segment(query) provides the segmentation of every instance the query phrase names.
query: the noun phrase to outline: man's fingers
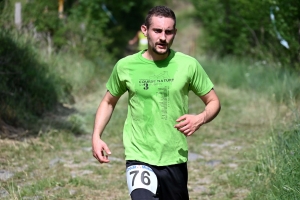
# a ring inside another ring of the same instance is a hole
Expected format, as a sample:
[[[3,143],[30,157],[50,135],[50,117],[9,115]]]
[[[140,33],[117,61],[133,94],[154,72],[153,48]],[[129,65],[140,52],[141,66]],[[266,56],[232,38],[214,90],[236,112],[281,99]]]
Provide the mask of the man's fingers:
[[[188,123],[188,121],[184,120],[186,121],[182,121],[174,126],[174,127],[178,129],[179,128],[185,127]]]
[[[183,130],[184,135],[185,134],[188,134],[190,131],[190,129],[186,128],[188,129]]]
[[[177,129],[182,132],[183,132],[188,129],[188,126],[183,124],[178,124],[178,128]]]
[[[183,121],[185,118],[185,116],[183,116],[179,117],[176,121],[177,122]]]
[[[105,163],[109,162],[108,157],[102,150],[100,153],[95,156],[94,157],[101,163]]]
[[[111,153],[111,152],[107,146],[105,145],[103,148],[105,153],[108,155],[112,154]]]
[[[109,162],[108,155],[105,150],[101,150],[103,151],[94,152],[93,155],[100,163],[107,163]],[[110,152],[109,154],[111,154]]]
[[[108,156],[104,150],[102,151],[101,152],[100,162],[103,163],[109,162],[108,157]]]
[[[102,162],[102,161],[100,157],[99,155],[98,157],[99,153],[98,155],[95,151],[93,154],[93,157],[97,159],[101,164]]]

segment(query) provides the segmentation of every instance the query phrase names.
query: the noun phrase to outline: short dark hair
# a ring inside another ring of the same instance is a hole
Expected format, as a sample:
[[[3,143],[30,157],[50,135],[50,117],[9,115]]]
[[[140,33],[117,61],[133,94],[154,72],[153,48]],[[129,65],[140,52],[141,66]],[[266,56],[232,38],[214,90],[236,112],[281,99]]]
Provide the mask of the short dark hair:
[[[165,6],[156,6],[149,10],[149,11],[145,19],[145,21],[144,25],[148,28],[149,28],[151,22],[151,18],[154,16],[159,16],[163,17],[172,18],[174,21],[174,28],[176,25],[176,17],[174,12],[169,8]]]

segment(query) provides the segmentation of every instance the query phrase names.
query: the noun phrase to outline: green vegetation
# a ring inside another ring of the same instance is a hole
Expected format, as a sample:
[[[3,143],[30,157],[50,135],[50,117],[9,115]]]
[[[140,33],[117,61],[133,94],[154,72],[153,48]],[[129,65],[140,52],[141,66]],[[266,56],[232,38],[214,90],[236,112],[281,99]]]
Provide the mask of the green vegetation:
[[[0,74],[1,78],[0,85],[0,107],[2,111],[0,115],[0,124],[6,124],[22,128],[23,133],[37,134],[39,130],[34,127],[40,119],[46,112],[53,111],[60,104],[68,105],[74,103],[78,94],[83,95],[99,87],[100,81],[106,78],[112,67],[111,61],[124,55],[128,38],[133,36],[142,22],[145,12],[154,4],[147,1],[141,3],[136,0],[115,4],[110,1],[99,0],[65,1],[63,17],[58,16],[58,0],[45,1],[37,3],[33,1],[9,1],[5,0],[0,2],[0,27]],[[16,2],[22,2],[22,25],[19,29],[14,25],[14,7]],[[8,138],[10,133],[1,128]],[[65,127],[70,127],[67,122]]]
[[[120,99],[112,118],[103,135],[112,152],[111,163],[102,166],[92,157],[90,140],[95,111],[105,90],[105,83],[116,60],[126,54],[126,44],[138,28],[145,13],[152,5],[168,2],[163,0],[155,2],[134,0],[116,3],[103,0],[65,1],[64,19],[58,18],[56,1],[22,1],[23,17],[23,27],[18,31],[14,26],[12,12],[15,1],[0,1],[0,167],[1,174],[0,187],[0,199],[11,199],[129,199],[125,181],[124,160],[122,140],[122,128],[127,112],[127,104],[126,97]],[[297,59],[297,30],[294,25],[299,17],[299,12],[296,1],[253,1],[192,1],[194,6],[183,0],[177,0],[169,6],[175,9],[178,17],[178,34],[173,48],[183,49],[197,58],[213,81],[222,104],[222,111],[214,121],[204,126],[188,140],[190,152],[198,155],[197,159],[188,163],[190,173],[188,185],[191,199],[210,199],[214,200],[239,199],[299,199],[300,194],[298,181],[300,177],[299,149],[300,139],[300,109],[299,105],[300,83]],[[274,32],[273,25],[269,20],[269,6],[278,6],[281,10],[274,10],[277,29],[290,45],[290,49],[285,49],[279,42]],[[190,94],[190,113],[198,113],[204,106],[199,103],[199,98]],[[200,37],[196,38],[199,24],[202,24]],[[230,25],[223,23],[226,17],[231,21]],[[233,12],[226,12],[226,8]]]
[[[277,0],[273,1],[265,0],[240,1],[236,0],[231,1],[227,0],[217,0],[205,1],[191,0],[196,9],[195,14],[202,23],[205,28],[206,38],[207,43],[205,47],[211,54],[218,54],[223,56],[230,55],[235,55],[249,59],[273,61],[283,68],[288,68],[300,69],[299,44],[299,34],[300,4],[298,0]]]
[[[276,100],[280,103],[288,103],[291,97],[296,99],[300,99],[300,86],[299,73],[289,69],[278,68],[271,63],[263,62],[251,62],[245,59],[229,57],[226,57],[222,59],[218,59],[210,58],[208,65],[205,61],[203,64],[210,66],[206,70],[210,75],[216,84],[225,84],[230,87],[243,89],[247,91],[254,91],[259,92],[268,96],[274,96]],[[230,76],[224,76],[224,74],[230,74]]]
[[[34,49],[30,41],[25,40],[19,36],[7,31],[2,30],[0,33],[0,55],[1,63],[0,67],[1,75],[1,83],[0,81],[1,93],[0,107],[1,109],[0,118],[8,123],[15,125],[23,125],[31,121],[31,117],[40,115],[44,112],[49,109],[60,99],[66,95],[65,91],[67,91],[70,86],[62,79],[54,75],[52,71],[48,70],[48,64],[40,59],[38,58],[37,49]],[[17,124],[19,119],[21,124]]]
[[[266,146],[269,147],[268,150],[265,148],[260,148],[261,152],[257,152],[259,164],[256,165],[256,175],[254,178],[253,192],[249,195],[249,199],[283,199],[281,200],[298,199],[300,196],[299,186],[299,181],[300,174],[299,169],[300,165],[299,158],[299,145],[300,139],[299,116],[298,117],[298,121],[294,127],[292,127],[290,131],[278,130],[274,131],[271,139],[266,142]]]
[[[232,96],[230,93],[224,97],[221,92],[221,101],[223,106],[222,115],[228,119],[224,120],[219,118],[215,121],[221,120],[220,124],[220,128],[227,130],[226,139],[237,141],[241,145],[248,144],[244,146],[244,150],[238,153],[244,154],[236,161],[240,163],[239,169],[233,173],[226,171],[227,177],[225,183],[249,190],[249,194],[241,199],[297,199],[300,197],[298,180],[300,171],[299,170],[300,165],[299,158],[300,126],[299,89],[300,81],[297,75],[285,70],[273,68],[264,64],[257,64],[253,65],[236,59],[229,58],[220,60],[203,60],[202,63],[210,77],[214,80],[217,85],[216,90],[222,85],[231,88],[236,96]],[[215,140],[221,137],[203,135],[201,141],[211,137]],[[233,197],[237,194],[227,194]],[[218,179],[220,183],[223,181]],[[227,124],[230,128],[226,127]]]

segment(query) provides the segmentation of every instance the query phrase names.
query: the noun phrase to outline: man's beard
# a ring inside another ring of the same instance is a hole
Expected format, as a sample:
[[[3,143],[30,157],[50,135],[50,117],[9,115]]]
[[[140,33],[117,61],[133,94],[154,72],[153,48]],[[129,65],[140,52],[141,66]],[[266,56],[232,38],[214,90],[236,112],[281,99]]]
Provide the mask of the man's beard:
[[[152,47],[152,51],[157,54],[160,55],[164,55],[169,54],[170,48],[173,42],[173,41],[174,40],[170,41],[169,45],[170,44],[169,46],[166,42],[165,44],[167,44],[167,48],[165,52],[158,52],[155,47],[156,46]]]
[[[153,52],[159,55],[164,55],[169,53],[169,49],[171,48],[168,47],[165,52],[158,52],[154,46],[152,49]]]

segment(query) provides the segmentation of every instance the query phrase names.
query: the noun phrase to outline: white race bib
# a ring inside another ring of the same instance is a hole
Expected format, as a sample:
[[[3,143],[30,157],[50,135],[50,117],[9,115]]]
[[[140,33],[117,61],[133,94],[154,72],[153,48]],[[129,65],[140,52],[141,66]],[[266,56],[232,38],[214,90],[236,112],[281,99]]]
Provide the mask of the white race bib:
[[[151,168],[147,166],[143,165],[131,165],[133,166],[129,166],[126,170],[127,185],[128,185],[129,194],[131,194],[132,191],[138,188],[141,188],[146,189],[150,191],[154,194],[156,194],[156,192],[158,184],[157,178],[155,174]]]

